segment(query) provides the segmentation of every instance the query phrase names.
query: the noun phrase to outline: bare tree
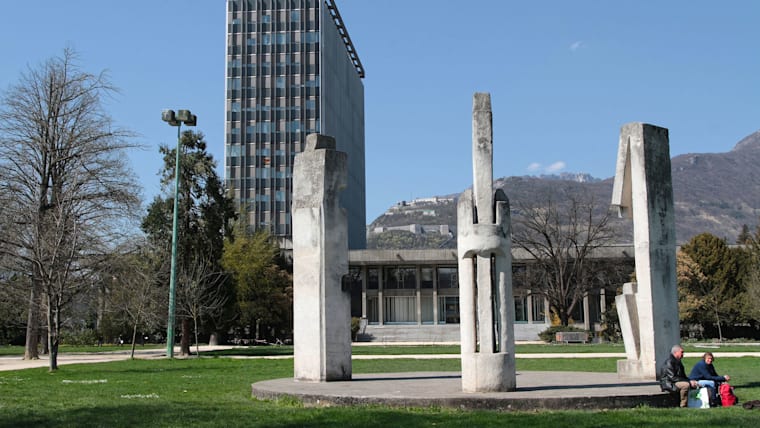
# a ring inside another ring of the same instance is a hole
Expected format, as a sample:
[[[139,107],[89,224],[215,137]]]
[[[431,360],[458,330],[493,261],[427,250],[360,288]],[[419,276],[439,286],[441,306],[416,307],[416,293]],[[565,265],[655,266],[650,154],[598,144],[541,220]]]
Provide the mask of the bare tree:
[[[116,318],[127,322],[132,327],[131,342],[131,358],[133,358],[137,341],[137,333],[140,328],[148,330],[158,326],[165,318],[166,289],[159,286],[159,281],[151,264],[153,252],[149,251],[144,245],[140,245],[135,248],[124,248],[116,253],[111,259],[109,269],[102,279],[106,296],[104,305],[106,311]]]
[[[32,340],[36,331],[35,321],[40,308],[44,308],[50,351],[50,370],[57,370],[57,354],[62,311],[75,295],[90,286],[111,245],[127,230],[125,222],[135,218],[139,202],[135,177],[125,165],[125,150],[135,146],[129,140],[130,132],[116,127],[102,105],[101,99],[115,91],[104,74],[95,75],[80,70],[76,63],[76,53],[66,48],[60,57],[53,58],[36,68],[31,68],[3,94],[0,104],[0,185],[6,188],[8,204],[3,207],[3,214],[14,232],[0,235],[1,248],[13,263],[10,269],[28,276],[30,280],[26,358],[36,358],[36,343]]]
[[[590,194],[577,189],[563,188],[557,193],[545,195],[536,206],[518,202],[514,217],[513,242],[531,255],[536,263],[528,269],[527,280],[530,286],[548,299],[552,312],[558,317],[562,325],[567,325],[573,311],[581,302],[587,292],[598,287],[606,281],[598,266],[594,266],[591,260],[593,251],[607,244],[614,235],[609,223],[609,213],[600,206]]]
[[[228,300],[228,294],[224,288],[225,276],[222,272],[213,272],[212,263],[202,259],[188,265],[181,273],[181,282],[183,286],[178,289],[178,312],[184,319],[192,320],[197,355],[199,355],[199,343],[198,338],[199,322],[205,318],[213,318],[221,314]]]

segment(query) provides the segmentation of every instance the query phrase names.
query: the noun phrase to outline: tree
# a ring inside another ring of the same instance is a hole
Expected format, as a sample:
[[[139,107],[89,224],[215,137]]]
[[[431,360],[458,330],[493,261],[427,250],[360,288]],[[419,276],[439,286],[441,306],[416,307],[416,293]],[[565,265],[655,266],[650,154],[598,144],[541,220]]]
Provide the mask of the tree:
[[[737,238],[736,243],[742,245],[748,244],[751,242],[752,238],[749,228],[747,224],[743,224],[742,229]]]
[[[754,234],[748,234],[742,243],[744,244],[744,256],[743,261],[746,267],[746,275],[744,281],[745,293],[742,297],[742,311],[745,318],[749,320],[756,326],[759,319],[760,321],[760,225],[758,225]]]
[[[232,222],[235,217],[233,201],[227,196],[222,182],[216,171],[216,164],[212,155],[207,152],[207,144],[202,133],[186,131],[181,134],[181,147],[182,151],[180,169],[177,274],[177,298],[187,295],[180,289],[187,285],[181,280],[193,277],[192,271],[194,263],[198,260],[207,260],[207,274],[223,272],[220,265],[224,244],[224,238],[232,234]],[[172,228],[174,189],[174,176],[176,157],[176,149],[162,144],[159,150],[165,160],[161,172],[162,195],[156,196],[142,222],[142,228],[156,248],[163,252],[165,259],[169,260]],[[191,353],[189,348],[191,333],[190,318],[179,313],[182,335],[180,346],[182,356]],[[228,294],[232,292],[232,285],[225,282],[224,288]],[[168,278],[168,272],[162,272],[161,277]],[[178,302],[178,308],[184,302]]]
[[[613,236],[613,230],[609,224],[609,212],[598,206],[592,195],[581,190],[566,187],[553,194],[546,194],[539,206],[519,202],[513,218],[513,241],[515,245],[529,253],[536,262],[529,268],[530,274],[528,279],[531,290],[543,295],[548,299],[551,310],[560,320],[561,325],[567,325],[576,306],[581,304],[584,295],[604,282],[604,278],[598,276],[591,260],[594,251],[608,243]]]
[[[127,323],[131,328],[131,359],[134,357],[138,329],[149,330],[159,325],[166,307],[166,288],[161,288],[155,276],[155,271],[152,267],[154,254],[146,245],[134,244],[129,248],[123,248],[110,258],[110,267],[102,279],[106,298],[104,311],[110,314],[112,319],[120,320]]]
[[[57,370],[57,355],[63,311],[77,294],[89,288],[96,272],[102,267],[103,257],[126,229],[124,222],[133,218],[139,203],[136,181],[125,163],[125,150],[135,147],[129,140],[131,133],[115,125],[101,103],[103,97],[116,91],[105,74],[91,74],[78,69],[76,53],[66,48],[60,57],[52,58],[37,68],[31,68],[4,94],[0,103],[0,185],[7,191],[2,215],[15,233],[2,233],[0,247],[12,264],[4,268],[29,277],[29,302],[25,358],[37,358],[36,341],[38,315],[44,308],[50,353],[50,370]]]
[[[710,314],[706,316],[701,316],[694,321],[701,323],[703,327],[713,324],[717,329],[719,340],[723,339],[722,325],[731,325],[741,319],[741,300],[743,275],[740,252],[729,248],[725,240],[708,233],[703,233],[694,237],[681,247],[681,251],[694,261],[705,278],[693,292],[702,303],[700,310],[696,314]]]
[[[199,355],[199,342],[198,337],[199,325],[204,318],[213,319],[221,315],[230,296],[225,287],[226,278],[223,273],[211,269],[212,263],[204,259],[200,259],[193,263],[186,269],[182,271],[183,276],[179,282],[184,285],[179,289],[178,297],[179,305],[177,309],[180,316],[193,321],[193,329],[197,355]]]
[[[244,328],[254,332],[255,339],[261,339],[261,329],[276,332],[292,332],[292,311],[293,297],[292,276],[283,268],[279,255],[279,248],[266,231],[258,230],[252,236],[240,232],[235,234],[235,240],[226,240],[222,262],[226,271],[230,273],[234,279],[236,289],[237,303],[240,315],[240,321]]]
[[[705,304],[705,300],[703,296],[704,292],[708,287],[708,279],[702,272],[700,267],[689,255],[682,251],[678,251],[676,261],[677,277],[679,316],[682,325],[698,323]]]

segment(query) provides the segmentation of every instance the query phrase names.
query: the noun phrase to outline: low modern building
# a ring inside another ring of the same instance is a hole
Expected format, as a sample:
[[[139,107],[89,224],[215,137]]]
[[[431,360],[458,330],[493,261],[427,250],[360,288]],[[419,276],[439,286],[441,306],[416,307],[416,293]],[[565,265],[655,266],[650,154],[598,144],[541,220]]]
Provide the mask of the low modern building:
[[[456,249],[429,249],[425,250],[354,250],[349,253],[349,277],[352,294],[352,316],[362,319],[361,340],[394,342],[417,341],[434,343],[459,342],[459,287]],[[532,292],[528,284],[523,283],[520,273],[530,266],[533,260],[526,252],[513,248],[513,289],[516,319],[514,331],[516,340],[538,340],[538,334],[550,326],[549,305],[546,299]],[[601,286],[586,294],[572,317],[575,326],[592,331],[600,331],[602,315],[613,302],[617,288],[623,284],[609,283]],[[633,248],[629,246],[609,246],[594,252],[594,259],[619,264],[633,271]]]

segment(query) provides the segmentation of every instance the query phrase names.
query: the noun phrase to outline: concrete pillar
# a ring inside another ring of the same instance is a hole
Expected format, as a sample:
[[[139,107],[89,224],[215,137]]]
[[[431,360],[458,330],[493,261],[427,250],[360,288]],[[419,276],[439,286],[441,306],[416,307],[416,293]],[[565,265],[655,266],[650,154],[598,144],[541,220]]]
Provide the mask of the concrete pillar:
[[[621,128],[615,179],[613,187],[612,206],[617,207],[621,216],[632,218],[634,233],[636,284],[626,284],[622,295],[615,297],[625,344],[627,359],[618,361],[618,373],[621,378],[644,379],[656,379],[658,371],[667,358],[673,345],[680,342],[676,272],[676,251],[673,196],[668,129],[642,123],[628,123]]]
[[[294,376],[296,380],[317,382],[339,380],[350,380],[352,376],[350,321],[350,290],[343,287],[342,279],[348,272],[348,235],[346,214],[339,204],[339,193],[346,187],[347,173],[347,154],[335,150],[335,139],[322,135],[312,134],[307,137],[305,150],[295,156],[293,184],[293,267],[294,289]]]
[[[516,379],[514,349],[514,304],[512,294],[511,242],[511,226],[508,200],[502,190],[493,191],[493,156],[492,117],[490,95],[486,93],[476,93],[473,98],[473,133],[472,142],[474,183],[472,190],[467,190],[460,196],[457,209],[458,229],[458,258],[460,286],[460,323],[462,366],[462,390],[468,392],[512,391],[516,389]]]
[[[582,301],[583,309],[582,311],[584,319],[584,329],[588,331],[592,330],[592,326],[590,319],[589,302],[589,294],[585,293]],[[592,336],[594,332],[592,331]]]

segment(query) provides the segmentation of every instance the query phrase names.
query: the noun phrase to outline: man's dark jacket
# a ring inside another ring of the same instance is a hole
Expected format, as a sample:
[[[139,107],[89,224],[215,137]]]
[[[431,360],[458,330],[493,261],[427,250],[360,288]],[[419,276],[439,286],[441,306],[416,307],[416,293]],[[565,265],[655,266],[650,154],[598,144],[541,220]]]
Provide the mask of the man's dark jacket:
[[[663,391],[677,391],[678,389],[675,385],[676,382],[689,382],[689,380],[686,376],[684,367],[681,361],[670,354],[662,368],[659,377],[661,389]]]

